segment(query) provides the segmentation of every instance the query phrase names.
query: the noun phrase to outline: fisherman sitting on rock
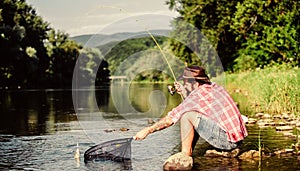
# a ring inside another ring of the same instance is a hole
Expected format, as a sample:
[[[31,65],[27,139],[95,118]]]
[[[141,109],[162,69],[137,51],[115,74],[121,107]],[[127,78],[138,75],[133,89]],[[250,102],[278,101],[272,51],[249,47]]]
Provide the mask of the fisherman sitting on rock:
[[[173,109],[164,117],[162,119],[151,126],[144,128],[135,135],[135,140],[143,140],[151,133],[164,129],[176,123],[180,120],[181,124],[181,139],[182,143],[181,152],[173,155],[164,163],[164,170],[188,170],[192,168],[193,162],[192,156],[193,142],[196,133],[210,144],[218,149],[222,150],[231,151],[238,148],[243,140],[248,134],[244,123],[236,104],[224,88],[215,83],[211,82],[205,71],[205,69],[199,66],[191,66],[185,68],[183,73],[178,80],[183,80],[183,85],[178,82],[174,82],[177,93],[184,97],[184,101]]]

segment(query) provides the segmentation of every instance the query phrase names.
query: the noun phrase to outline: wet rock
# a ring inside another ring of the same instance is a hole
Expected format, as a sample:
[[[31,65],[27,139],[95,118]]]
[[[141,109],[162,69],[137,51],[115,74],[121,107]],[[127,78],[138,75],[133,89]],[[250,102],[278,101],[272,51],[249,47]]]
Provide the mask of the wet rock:
[[[282,157],[285,156],[283,157],[288,156],[289,156],[293,155],[294,149],[282,149],[284,150],[279,150],[274,152],[274,154],[275,154]]]
[[[222,157],[222,152],[219,152],[215,150],[207,150],[205,154],[203,155],[206,157]]]
[[[123,127],[119,129],[121,130],[119,131],[128,131],[130,129],[128,128]]]
[[[239,159],[244,160],[252,159],[259,158],[260,154],[259,155],[259,151],[254,150],[251,150],[247,151],[243,153],[239,156]],[[260,156],[263,156],[263,152],[262,155]]]
[[[105,129],[104,132],[109,133],[117,130],[113,129]]]
[[[165,162],[163,166],[163,170],[166,171],[175,171],[175,170],[179,171],[179,170],[183,171],[187,171],[192,169],[193,163],[193,158],[184,154],[185,153],[179,152],[181,153],[177,153],[169,157]]]
[[[240,149],[236,148],[238,149],[235,149],[229,152],[228,151],[224,151],[220,152],[215,150],[207,150],[205,154],[203,155],[206,157],[220,157],[233,158],[238,156],[240,152]]]

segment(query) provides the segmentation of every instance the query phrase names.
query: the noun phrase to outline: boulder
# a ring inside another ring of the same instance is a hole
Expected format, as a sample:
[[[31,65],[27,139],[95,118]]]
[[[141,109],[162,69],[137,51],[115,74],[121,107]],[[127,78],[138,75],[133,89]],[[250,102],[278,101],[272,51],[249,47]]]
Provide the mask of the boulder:
[[[166,171],[179,171],[179,170],[183,171],[187,171],[192,169],[193,163],[193,159],[192,157],[185,154],[186,153],[179,152],[169,157],[165,162],[163,166],[163,170]]]

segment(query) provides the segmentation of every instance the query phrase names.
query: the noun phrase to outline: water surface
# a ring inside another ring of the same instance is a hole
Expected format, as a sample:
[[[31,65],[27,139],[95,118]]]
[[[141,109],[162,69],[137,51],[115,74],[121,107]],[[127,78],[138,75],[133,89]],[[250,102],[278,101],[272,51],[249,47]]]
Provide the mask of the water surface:
[[[133,84],[129,86],[102,87],[95,90],[86,89],[78,90],[74,93],[70,90],[48,90],[4,91],[0,92],[0,118],[0,170],[120,170],[128,168],[120,163],[109,162],[83,163],[83,153],[92,146],[112,139],[132,137],[138,131],[148,125],[148,119],[157,120],[180,102],[180,97],[169,95],[164,84],[148,85]],[[179,123],[167,129],[150,135],[143,141],[132,141],[132,153],[131,170],[162,170],[162,165],[167,158],[180,150]],[[243,161],[237,159],[215,158],[207,158],[203,156],[206,150],[212,148],[206,142],[199,141],[194,152],[195,170],[300,170],[300,165],[296,156],[280,157],[275,156],[259,161],[255,160]],[[259,129],[255,126],[247,126],[249,134],[242,146],[242,150],[257,149],[258,139],[260,134],[264,149],[271,152],[278,149],[289,147],[295,140],[287,138],[277,132],[272,128]],[[80,160],[73,159],[77,143],[79,144],[80,154]],[[73,103],[72,98],[74,94],[79,100]],[[128,131],[121,131],[120,128],[128,128]]]

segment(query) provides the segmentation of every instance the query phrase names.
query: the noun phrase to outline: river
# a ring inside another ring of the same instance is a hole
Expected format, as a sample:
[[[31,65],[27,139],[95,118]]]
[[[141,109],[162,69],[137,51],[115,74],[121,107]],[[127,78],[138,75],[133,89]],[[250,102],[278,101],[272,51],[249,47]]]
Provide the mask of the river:
[[[178,95],[170,96],[164,84],[142,84],[122,85],[118,85],[100,87],[96,89],[64,90],[2,90],[0,98],[1,119],[0,124],[0,170],[7,170],[131,170],[162,170],[162,165],[167,158],[180,150],[179,124],[151,135],[142,141],[131,141],[131,163],[126,165],[114,162],[94,162],[84,163],[83,158],[84,152],[92,146],[104,142],[115,139],[132,137],[138,131],[148,125],[149,120],[156,121],[181,101]],[[211,147],[203,141],[199,141],[194,152],[195,170],[300,170],[300,165],[296,156],[279,157],[275,156],[261,161],[243,161],[236,159],[214,158],[207,158],[203,156],[204,152]],[[260,130],[261,140],[265,148],[272,150],[286,148],[296,141],[287,138],[270,128]],[[255,126],[247,126],[249,134],[242,146],[243,150],[257,149],[259,128]],[[78,144],[80,159],[73,158]]]

